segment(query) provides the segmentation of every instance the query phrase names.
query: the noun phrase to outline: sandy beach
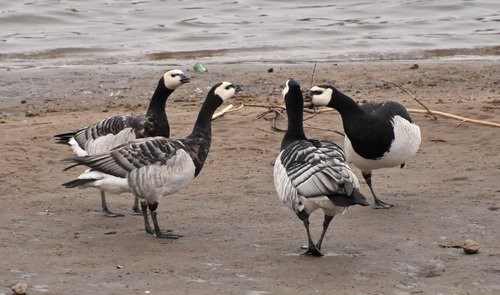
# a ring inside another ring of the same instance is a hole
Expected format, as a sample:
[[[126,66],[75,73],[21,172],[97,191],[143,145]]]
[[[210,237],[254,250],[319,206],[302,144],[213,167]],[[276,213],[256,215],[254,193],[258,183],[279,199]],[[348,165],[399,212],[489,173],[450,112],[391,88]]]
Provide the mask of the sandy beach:
[[[326,256],[319,258],[298,255],[307,239],[301,221],[277,199],[272,177],[273,167],[283,134],[271,129],[270,114],[258,118],[268,108],[249,105],[282,105],[281,88],[286,79],[293,77],[306,89],[311,86],[313,64],[207,64],[208,73],[193,73],[191,64],[175,65],[158,62],[144,65],[120,64],[0,69],[0,188],[1,192],[0,221],[0,294],[12,294],[10,287],[19,282],[28,283],[28,294],[428,294],[500,294],[500,128],[483,126],[440,117],[436,120],[421,114],[412,115],[422,130],[422,143],[418,153],[403,169],[395,168],[374,171],[373,183],[381,198],[396,205],[390,210],[375,210],[369,207],[354,207],[334,218],[323,246]],[[108,196],[109,207],[126,215],[120,218],[107,218],[101,215],[99,193],[93,189],[64,189],[61,184],[78,176],[83,167],[62,172],[66,164],[60,160],[73,155],[68,146],[54,144],[52,135],[92,124],[113,114],[142,114],[162,73],[170,68],[179,68],[192,77],[192,82],[177,89],[166,104],[172,137],[180,138],[189,134],[208,88],[221,80],[242,84],[244,89],[231,103],[235,106],[249,104],[214,121],[212,148],[201,175],[182,191],[161,200],[158,210],[159,224],[185,236],[178,240],[160,240],[144,233],[142,217],[128,215],[134,198],[128,194]],[[500,61],[420,61],[318,63],[314,77],[314,84],[333,84],[360,102],[393,99],[410,108],[420,108],[416,101],[386,80],[400,84],[432,109],[476,119],[500,123]],[[343,138],[333,130],[343,131],[340,115],[332,112],[306,116],[306,134],[311,138],[329,139],[342,146]],[[481,247],[478,254],[466,256],[461,249],[439,247],[450,242],[461,243],[467,239],[476,240]],[[322,214],[318,212],[311,218],[314,236],[320,234]],[[363,192],[372,203],[371,195],[358,170],[354,168]],[[286,122],[281,118],[277,127],[286,128]]]

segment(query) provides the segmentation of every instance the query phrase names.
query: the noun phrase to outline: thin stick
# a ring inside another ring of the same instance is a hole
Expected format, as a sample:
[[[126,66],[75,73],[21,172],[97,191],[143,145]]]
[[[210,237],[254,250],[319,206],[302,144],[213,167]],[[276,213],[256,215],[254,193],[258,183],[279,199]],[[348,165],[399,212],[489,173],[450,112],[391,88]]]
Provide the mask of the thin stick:
[[[313,86],[314,81],[314,77],[317,65],[317,63],[314,64],[312,75],[311,78],[311,84],[310,88],[314,87]]]
[[[260,119],[264,117],[268,114],[272,112],[273,112],[274,109],[268,109],[268,110],[258,115],[257,114],[257,119]]]
[[[311,125],[306,123],[305,125],[304,123],[305,127],[312,129],[315,129],[325,131],[333,132],[342,136],[345,137],[345,134],[339,131],[332,129],[317,127]]]
[[[318,115],[320,113],[314,113],[308,117],[304,118],[303,121],[306,121],[311,119]]]
[[[228,112],[226,113],[233,112],[237,111],[241,109],[246,105],[242,104],[241,105],[235,108],[232,108],[226,111]]]
[[[326,108],[311,110],[304,109],[304,112],[315,114],[327,113],[334,112],[338,113],[339,112],[335,109],[327,107],[328,108]],[[312,112],[309,112],[310,111]]]
[[[285,132],[287,131],[282,129],[278,127],[277,126],[277,120],[280,116],[284,118],[285,118],[281,111],[275,109],[274,111],[275,115],[271,120],[271,125],[273,129],[274,130],[280,132]]]
[[[440,111],[433,110],[427,109],[429,110],[413,109],[409,108],[408,112],[412,113],[423,114],[431,114],[432,116],[438,118],[434,115],[438,115],[443,117],[450,118],[461,121],[461,123],[467,122],[487,126],[496,127],[500,127],[500,123],[486,121],[468,118]],[[253,107],[269,108],[269,110],[260,115],[259,118],[273,111],[284,117],[282,113],[277,110],[282,111],[286,109],[284,106],[280,105],[249,104],[243,104],[237,108],[229,111],[236,111],[246,106]],[[304,113],[305,112],[313,114],[317,114],[331,112],[336,112],[336,109],[327,108],[323,108],[325,109],[313,110],[304,109]],[[224,111],[228,113],[228,110]],[[317,126],[313,128],[318,128]],[[331,129],[327,131],[332,131]],[[277,117],[277,115],[274,116]]]
[[[256,104],[246,104],[246,103],[242,105],[244,106],[247,107],[265,108],[272,109],[277,109],[284,110],[287,108],[283,105],[276,105]],[[316,110],[308,109],[304,109],[304,112],[308,113],[313,114],[328,112],[336,112],[336,110],[331,108],[326,108],[324,109]],[[237,108],[239,109],[242,107],[241,106]]]
[[[434,111],[433,109],[432,113],[440,116],[454,119],[458,120],[462,122],[467,122],[482,125],[494,127],[500,127],[500,123],[498,123],[468,118],[444,112],[438,111]],[[424,110],[416,109],[409,109],[407,110],[411,113],[426,114],[428,114],[428,112]]]
[[[284,105],[273,105],[257,104],[242,104],[245,106],[252,107],[269,108],[283,109],[284,111],[285,107]]]
[[[234,107],[232,104],[230,104],[220,111],[214,114],[213,113],[212,120],[214,120],[222,116]]]
[[[397,87],[401,90],[409,95],[426,110],[428,114],[432,116],[434,120],[437,120],[437,118],[429,108],[409,91],[399,84],[395,82],[384,80],[382,80],[383,82],[395,85]]]

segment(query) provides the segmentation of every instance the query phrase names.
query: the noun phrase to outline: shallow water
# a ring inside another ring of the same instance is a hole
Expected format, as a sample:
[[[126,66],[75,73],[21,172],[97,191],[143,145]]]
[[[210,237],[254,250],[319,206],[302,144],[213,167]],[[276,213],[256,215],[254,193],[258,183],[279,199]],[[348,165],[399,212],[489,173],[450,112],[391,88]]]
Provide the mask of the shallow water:
[[[115,62],[128,62],[156,59],[202,59],[206,57],[223,62],[258,61],[280,61],[295,62],[325,60],[380,59],[410,59],[440,56],[484,56],[496,58],[500,55],[500,1],[496,0],[376,0],[357,1],[347,0],[334,1],[256,0],[237,1],[225,0],[200,1],[184,0],[171,1],[161,0],[139,0],[135,1],[113,0],[86,1],[82,0],[32,0],[30,1],[3,1],[0,10],[0,62],[64,59],[83,62],[96,59]]]

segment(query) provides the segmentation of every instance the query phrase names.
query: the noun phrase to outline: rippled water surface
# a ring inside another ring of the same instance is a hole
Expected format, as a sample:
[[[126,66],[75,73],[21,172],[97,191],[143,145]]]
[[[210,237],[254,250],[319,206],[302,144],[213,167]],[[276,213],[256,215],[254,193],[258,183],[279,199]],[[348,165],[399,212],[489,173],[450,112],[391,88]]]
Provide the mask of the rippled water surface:
[[[124,60],[201,58],[207,57],[226,62],[275,60],[296,62],[316,60],[417,58],[436,55],[467,55],[500,56],[500,0],[391,0],[289,1],[275,0],[205,1],[177,0],[173,1],[149,0],[126,1],[122,0],[99,0],[95,1],[77,0],[32,0],[30,1],[2,1],[0,8],[0,61],[23,59],[52,59],[56,58],[77,59],[99,58]]]

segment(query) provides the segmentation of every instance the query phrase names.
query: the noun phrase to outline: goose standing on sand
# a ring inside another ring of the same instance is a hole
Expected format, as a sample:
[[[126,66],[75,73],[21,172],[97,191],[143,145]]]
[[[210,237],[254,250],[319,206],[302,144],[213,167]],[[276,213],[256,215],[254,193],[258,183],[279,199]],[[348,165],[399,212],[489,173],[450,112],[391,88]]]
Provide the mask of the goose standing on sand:
[[[354,100],[330,85],[313,86],[309,92],[313,105],[335,108],[341,114],[345,135],[344,147],[348,160],[360,169],[364,178],[372,193],[374,200],[374,208],[381,209],[387,209],[394,206],[379,199],[372,188],[372,170],[382,168],[399,166],[403,168],[406,161],[417,153],[421,140],[420,128],[414,123],[405,107],[395,101],[388,101],[381,103],[369,103],[359,106]]]
[[[166,231],[162,231],[158,224],[156,211],[160,198],[175,193],[184,187],[199,174],[204,164],[210,150],[212,116],[217,108],[226,100],[233,96],[240,88],[229,82],[222,82],[212,87],[207,96],[200,110],[195,124],[191,134],[183,139],[171,139],[163,137],[152,137],[135,140],[106,153],[89,156],[72,158],[68,160],[77,163],[65,169],[84,164],[92,169],[77,179],[64,184],[67,188],[77,185],[83,185],[100,187],[105,186],[109,189],[121,191],[130,191],[140,198],[146,232],[154,235],[158,238],[166,238],[175,239],[182,236]],[[147,212],[148,208],[154,225],[154,232],[150,225]]]
[[[302,220],[308,236],[308,249],[304,254],[315,256],[322,256],[321,250],[322,242],[332,219],[340,211],[345,210],[346,207],[357,204],[365,206],[368,204],[364,196],[360,193],[358,180],[345,161],[344,152],[334,143],[329,141],[308,139],[304,134],[303,123],[303,96],[298,83],[291,79],[286,82],[283,92],[288,118],[288,127],[281,144],[281,151],[275,162],[274,169],[274,181],[277,192],[281,201],[297,214],[298,218]],[[324,213],[323,231],[317,243],[313,243],[309,228],[309,215],[320,207]]]
[[[128,142],[137,138],[143,138],[155,136],[159,136],[170,137],[170,130],[165,109],[167,99],[174,91],[177,88],[183,84],[191,81],[181,70],[176,69],[165,72],[159,81],[155,91],[152,97],[146,114],[137,116],[131,115],[115,116],[104,119],[94,125],[82,128],[74,132],[59,134],[54,136],[57,143],[70,145],[74,153],[79,156],[93,155],[108,151],[117,146]],[[101,203],[103,214],[108,217],[116,217],[124,215],[112,212],[107,205],[105,196],[105,192],[101,189]],[[133,214],[141,214],[138,204],[138,200],[136,196],[133,207]]]

